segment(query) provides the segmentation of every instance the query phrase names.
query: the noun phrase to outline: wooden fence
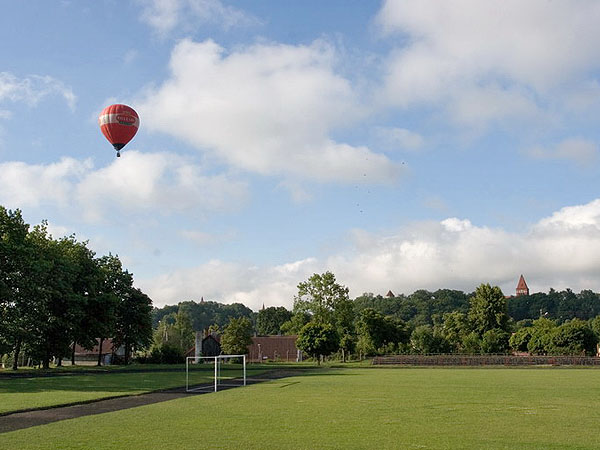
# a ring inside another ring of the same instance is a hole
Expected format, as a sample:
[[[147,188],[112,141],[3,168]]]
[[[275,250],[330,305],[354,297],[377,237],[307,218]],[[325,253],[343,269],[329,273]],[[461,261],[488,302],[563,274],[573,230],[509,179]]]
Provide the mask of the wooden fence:
[[[596,357],[576,356],[528,356],[506,355],[474,355],[452,354],[437,354],[433,355],[404,355],[382,356],[375,357],[372,361],[372,365],[400,365],[423,366],[491,366],[495,365],[514,366],[533,366],[537,365],[568,366],[600,366],[600,358]]]

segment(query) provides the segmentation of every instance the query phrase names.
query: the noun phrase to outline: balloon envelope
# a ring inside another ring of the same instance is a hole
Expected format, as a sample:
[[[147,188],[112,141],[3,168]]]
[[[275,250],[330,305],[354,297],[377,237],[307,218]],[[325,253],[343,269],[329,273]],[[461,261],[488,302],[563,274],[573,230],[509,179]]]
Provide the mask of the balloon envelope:
[[[126,105],[120,104],[114,104],[105,108],[100,114],[98,119],[100,128],[105,137],[113,146],[117,152],[125,146],[135,135],[139,127],[139,117],[135,110]]]

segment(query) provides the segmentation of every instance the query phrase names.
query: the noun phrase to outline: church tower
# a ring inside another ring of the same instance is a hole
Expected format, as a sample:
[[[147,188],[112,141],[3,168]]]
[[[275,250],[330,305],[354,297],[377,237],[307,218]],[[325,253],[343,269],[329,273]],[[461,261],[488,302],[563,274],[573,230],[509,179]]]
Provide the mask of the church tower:
[[[525,280],[522,274],[521,273],[516,290],[516,294],[517,296],[524,295],[529,295],[529,289]]]

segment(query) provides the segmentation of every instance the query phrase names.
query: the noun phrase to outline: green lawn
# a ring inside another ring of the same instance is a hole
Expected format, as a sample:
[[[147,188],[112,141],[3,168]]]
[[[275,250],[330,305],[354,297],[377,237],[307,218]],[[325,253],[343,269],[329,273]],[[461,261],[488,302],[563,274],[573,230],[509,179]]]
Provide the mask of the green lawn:
[[[201,448],[280,449],[352,448],[365,449],[540,449],[600,449],[600,434],[597,429],[600,418],[600,369],[553,369],[383,368],[378,369],[323,369],[299,376],[211,394],[190,397],[133,409],[50,424],[0,435],[0,448],[123,449]]]
[[[185,366],[172,366],[170,371],[164,366],[152,372],[136,373],[125,370],[118,370],[108,373],[97,373],[93,370],[85,374],[54,376],[50,377],[0,378],[0,414],[19,410],[52,406],[116,396],[136,394],[162,389],[184,386],[186,382]],[[204,367],[197,366],[190,374],[190,384],[210,383],[214,372],[209,364]],[[248,368],[248,376],[265,371],[268,366],[252,366]],[[242,370],[238,367],[232,370],[224,370],[222,375],[240,376]]]

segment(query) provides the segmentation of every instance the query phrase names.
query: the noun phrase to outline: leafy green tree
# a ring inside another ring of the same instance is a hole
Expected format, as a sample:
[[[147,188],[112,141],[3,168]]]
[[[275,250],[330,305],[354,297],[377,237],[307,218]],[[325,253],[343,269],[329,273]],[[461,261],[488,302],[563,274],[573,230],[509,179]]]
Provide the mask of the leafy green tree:
[[[106,339],[114,336],[116,331],[116,326],[117,310],[124,298],[128,295],[132,288],[133,282],[133,277],[128,271],[123,270],[121,260],[115,255],[110,254],[100,258],[98,261],[101,277],[98,299],[99,299],[97,312],[100,316],[95,330],[98,334],[99,340],[99,352],[97,365],[101,366],[101,353],[103,349],[103,344]]]
[[[281,326],[286,322],[292,318],[292,313],[284,307],[267,307],[269,308],[262,309],[258,312],[256,322],[257,333],[260,335],[273,335],[281,333]]]
[[[549,350],[551,337],[553,332],[557,325],[553,320],[542,317],[534,321],[532,327],[531,336],[527,345],[527,349],[530,354],[546,355]]]
[[[311,316],[306,312],[294,312],[288,321],[284,322],[281,326],[281,330],[282,334],[287,335],[297,335],[300,331],[306,324],[310,322]]]
[[[294,302],[294,313],[309,313],[313,322],[323,324],[331,324],[340,335],[350,331],[353,325],[354,317],[353,305],[348,295],[348,288],[337,283],[334,274],[328,271],[323,274],[314,274],[306,281],[298,284],[298,293]]]
[[[150,298],[140,290],[132,287],[127,294],[121,299],[116,309],[116,318],[114,342],[117,346],[124,346],[125,350],[124,363],[128,363],[132,351],[142,350],[148,347],[152,340],[152,325],[151,320],[152,302]]]
[[[470,332],[469,325],[466,314],[458,311],[447,313],[443,313],[442,324],[438,327],[440,333],[448,343],[452,352],[463,352],[463,342],[467,334]]]
[[[0,335],[5,347],[10,347],[13,353],[12,362],[12,368],[16,371],[23,344],[34,335],[36,321],[43,320],[44,314],[37,307],[38,298],[36,294],[41,287],[37,281],[33,270],[37,259],[33,248],[28,240],[29,226],[24,221],[20,210],[10,211],[0,205]]]
[[[509,333],[501,329],[492,329],[485,332],[482,337],[481,342],[481,353],[493,354],[506,353],[508,349]]]
[[[463,339],[462,346],[462,351],[467,354],[479,354],[481,351],[481,338],[477,332],[472,332],[465,335]]]
[[[524,352],[528,351],[528,345],[532,335],[533,327],[525,327],[517,330],[509,339],[509,344],[511,348],[515,351]]]
[[[592,330],[587,323],[578,319],[574,319],[554,329],[551,333],[548,348],[548,353],[559,355],[594,355],[596,351],[596,338]]]
[[[497,329],[508,331],[509,318],[506,312],[507,308],[505,298],[500,288],[496,286],[492,287],[488,284],[482,284],[476,288],[475,295],[471,298],[468,316],[471,328],[481,336],[488,330]]]
[[[252,333],[253,329],[251,321],[245,317],[238,318],[232,318],[225,329],[221,338],[221,348],[225,354],[248,354],[248,347],[252,342]]]
[[[191,301],[185,301],[175,305],[169,305],[162,308],[154,308],[152,314],[152,318],[153,328],[156,328],[163,317],[172,313],[177,313],[180,309],[188,314],[192,321],[192,326],[195,331],[200,331],[208,329],[212,325],[218,325],[221,329],[226,326],[231,318],[246,317],[252,320],[253,312],[250,308],[238,303],[230,304],[224,304],[213,301],[203,301],[199,302]]]
[[[354,351],[356,347],[356,336],[351,333],[345,333],[340,339],[339,347],[342,353],[342,362],[346,362],[348,355]]]
[[[594,333],[596,338],[596,342],[597,344],[600,340],[600,315],[598,315],[592,319],[591,318],[589,323],[590,327]]]
[[[385,317],[381,314],[372,308],[366,308],[360,312],[356,325],[358,337],[357,348],[362,354],[368,355],[378,353],[386,353],[390,347],[398,347],[398,344],[406,344],[409,340],[410,335],[407,325],[400,319],[395,319],[391,317]]]
[[[431,325],[422,325],[415,328],[411,334],[410,339],[411,346],[414,353],[422,354],[445,353],[449,351],[449,344],[440,334],[436,333]]]
[[[310,322],[301,329],[296,342],[296,347],[317,360],[320,365],[320,357],[325,357],[335,352],[339,347],[339,337],[335,329],[331,324],[325,323]]]
[[[161,347],[168,344],[171,347],[179,349],[183,355],[193,346],[194,342],[195,334],[193,329],[192,322],[187,310],[181,309],[176,313],[171,313],[163,317],[154,333],[153,339],[155,347]]]

